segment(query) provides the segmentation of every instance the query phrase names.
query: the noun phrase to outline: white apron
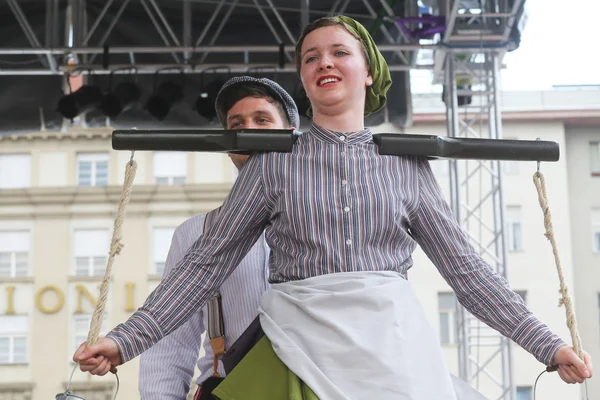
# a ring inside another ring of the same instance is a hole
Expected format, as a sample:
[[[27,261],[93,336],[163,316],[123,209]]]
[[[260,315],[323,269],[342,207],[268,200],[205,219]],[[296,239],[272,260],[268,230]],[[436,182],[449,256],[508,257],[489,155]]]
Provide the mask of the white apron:
[[[284,364],[313,390],[321,400],[485,400],[483,396],[463,381],[451,375],[448,371],[437,335],[427,320],[409,282],[395,272],[349,272],[324,275],[303,280],[272,285],[262,296],[259,311],[261,326],[272,343],[274,351]]]

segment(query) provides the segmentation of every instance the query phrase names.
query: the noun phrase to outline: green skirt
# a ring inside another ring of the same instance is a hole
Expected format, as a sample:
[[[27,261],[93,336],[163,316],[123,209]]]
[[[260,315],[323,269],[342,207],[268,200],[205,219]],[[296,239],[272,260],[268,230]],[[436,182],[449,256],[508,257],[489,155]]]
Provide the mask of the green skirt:
[[[234,369],[212,392],[214,396],[222,400],[318,400],[318,398],[308,386],[290,370],[286,366],[278,357],[274,351],[268,337],[264,336],[248,353]]]

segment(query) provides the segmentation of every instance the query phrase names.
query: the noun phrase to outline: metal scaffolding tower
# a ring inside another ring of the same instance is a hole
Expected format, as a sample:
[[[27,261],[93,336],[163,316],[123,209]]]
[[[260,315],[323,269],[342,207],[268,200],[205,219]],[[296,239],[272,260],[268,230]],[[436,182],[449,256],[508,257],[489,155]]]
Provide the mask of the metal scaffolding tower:
[[[511,36],[519,33],[524,1],[468,1],[457,0],[444,2],[448,12],[446,20],[447,27],[442,42],[445,48],[435,54],[434,81],[442,81],[444,85],[448,135],[454,137],[502,139],[502,128],[499,73],[501,61],[505,52],[517,45]],[[451,205],[460,223],[468,234],[472,243],[492,268],[502,276],[508,279],[508,274],[501,166],[500,161],[452,160],[450,164],[450,183]],[[458,318],[457,331],[459,358],[459,376],[477,388],[486,388],[485,395],[492,399],[513,400],[517,397],[512,376],[511,353],[511,341],[475,318],[458,304]]]

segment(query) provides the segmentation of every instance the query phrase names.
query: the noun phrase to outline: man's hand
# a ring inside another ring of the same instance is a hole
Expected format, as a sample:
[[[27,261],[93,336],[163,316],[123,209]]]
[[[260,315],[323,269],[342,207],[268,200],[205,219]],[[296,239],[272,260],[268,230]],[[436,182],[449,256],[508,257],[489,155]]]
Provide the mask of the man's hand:
[[[559,349],[555,354],[553,360],[553,364],[557,366],[559,375],[565,382],[570,384],[577,383],[583,383],[584,380],[592,377],[592,361],[590,355],[584,352],[584,357],[585,363],[579,358],[572,347],[564,346]]]
[[[81,371],[85,372],[88,371],[92,374],[102,376],[106,374],[110,371],[116,372],[115,367],[121,364],[121,358],[120,353],[116,344],[111,338],[99,338],[97,342],[92,346],[88,346],[87,342],[82,343],[73,356],[73,361],[79,362]]]

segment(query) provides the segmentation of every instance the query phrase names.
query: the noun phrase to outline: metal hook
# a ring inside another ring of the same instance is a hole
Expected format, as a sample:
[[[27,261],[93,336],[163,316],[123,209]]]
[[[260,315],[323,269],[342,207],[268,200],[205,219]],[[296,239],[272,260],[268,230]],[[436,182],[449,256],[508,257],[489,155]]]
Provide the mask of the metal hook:
[[[539,161],[537,161],[537,170],[536,174],[539,178],[540,174],[540,168],[541,162]],[[536,141],[538,141],[542,139],[538,137],[537,139],[536,137]]]
[[[131,153],[131,155],[129,163],[130,166],[134,166],[133,165],[135,150],[132,150]],[[132,130],[138,130],[138,128],[136,127],[132,127]]]

